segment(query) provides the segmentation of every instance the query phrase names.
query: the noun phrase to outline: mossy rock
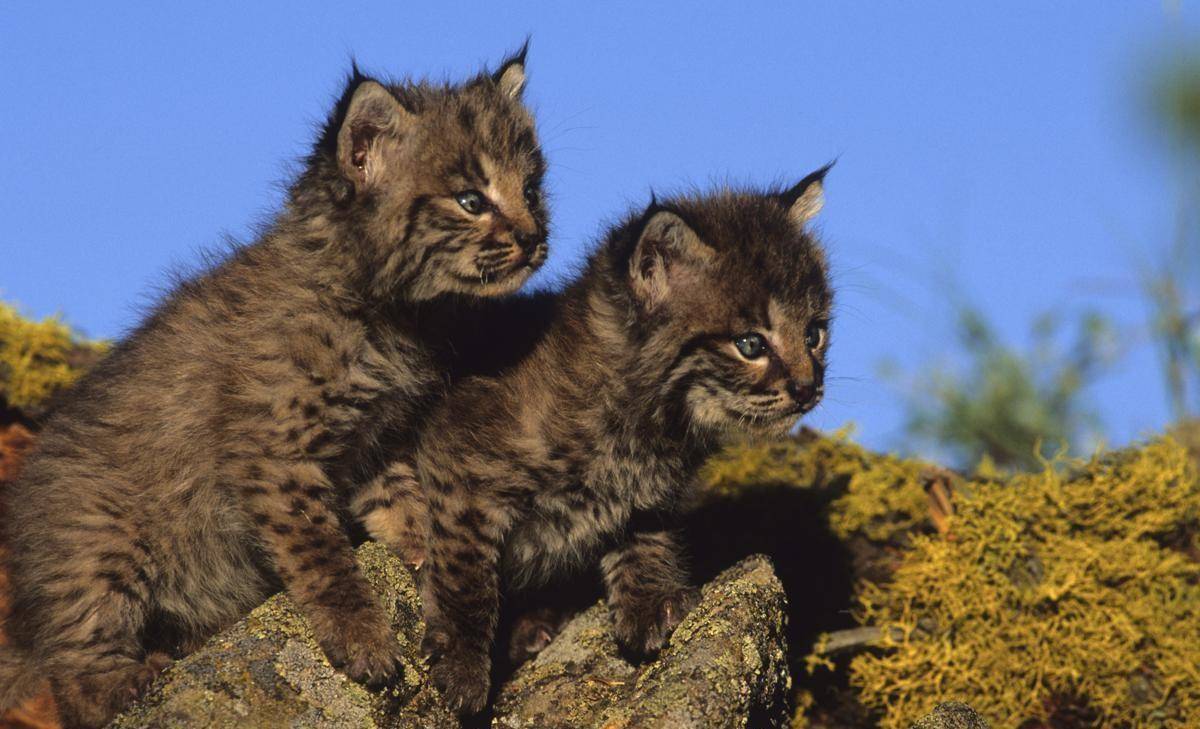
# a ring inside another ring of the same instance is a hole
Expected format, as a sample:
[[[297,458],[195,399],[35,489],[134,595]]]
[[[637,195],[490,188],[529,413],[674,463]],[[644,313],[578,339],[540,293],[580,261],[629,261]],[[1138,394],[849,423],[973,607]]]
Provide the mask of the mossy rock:
[[[703,508],[708,514],[690,535],[703,565],[713,545],[724,544],[718,562],[745,544],[774,556],[791,602],[789,641],[797,677],[796,726],[878,723],[885,727],[907,727],[948,697],[964,699],[998,726],[1200,726],[1200,496],[1195,423],[1184,423],[1169,437],[1081,462],[1059,461],[1034,474],[952,474],[917,461],[872,453],[838,436],[827,438],[805,433],[793,440],[735,446],[709,466]],[[814,633],[870,626],[880,638],[849,660],[831,660]],[[940,478],[952,490],[952,504],[941,516],[928,490]],[[807,664],[836,667],[837,673],[803,671],[800,659],[811,649]]]
[[[988,729],[988,722],[968,705],[960,702],[946,702],[935,707],[933,711],[913,724],[911,729]]]
[[[460,724],[446,709],[435,691],[424,682],[425,670],[419,656],[419,643],[423,631],[417,594],[409,572],[385,547],[371,543],[358,548],[359,563],[366,577],[385,606],[405,650],[403,684],[381,691],[369,691],[330,666],[314,639],[309,626],[286,597],[277,594],[237,624],[210,640],[202,649],[167,668],[145,699],[110,725],[115,729],[186,727],[255,728],[275,727],[456,729]]]
[[[758,556],[741,562],[704,587],[702,601],[681,624],[658,659],[638,667],[619,657],[606,608],[599,604],[576,617],[541,655],[521,670],[500,690],[494,720],[496,727],[760,727],[783,722],[789,678],[783,636],[785,605],[782,589],[767,560]],[[452,729],[461,726],[429,683],[418,652],[422,628],[418,596],[408,570],[383,546],[368,543],[358,550],[361,568],[385,606],[405,650],[405,683],[389,689],[373,692],[353,682],[327,664],[306,623],[283,595],[273,597],[237,624],[210,640],[203,648],[168,668],[143,700],[110,725],[116,729],[171,727],[324,727]]]
[[[707,500],[744,495],[747,488],[761,489],[782,486],[823,492],[829,504],[825,512],[831,532],[840,539],[863,538],[882,544],[904,539],[913,532],[929,526],[926,490],[930,465],[919,461],[870,451],[852,442],[845,431],[824,437],[806,429],[795,438],[734,444],[708,463],[703,474]]]
[[[638,667],[623,660],[613,639],[607,608],[597,604],[573,620],[548,648],[527,664],[502,688],[495,710],[497,729],[651,729],[690,729],[782,726],[786,720],[785,697],[790,684],[783,630],[786,604],[782,588],[767,558],[750,557],[723,572],[704,588],[701,602],[678,627],[657,660]]]

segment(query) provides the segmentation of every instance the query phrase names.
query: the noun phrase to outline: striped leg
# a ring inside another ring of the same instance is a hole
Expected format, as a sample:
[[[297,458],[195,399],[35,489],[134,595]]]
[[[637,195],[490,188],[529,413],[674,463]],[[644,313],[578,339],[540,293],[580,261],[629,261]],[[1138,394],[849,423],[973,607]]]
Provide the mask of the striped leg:
[[[351,512],[366,529],[372,538],[388,546],[416,570],[426,561],[426,548],[429,520],[427,501],[411,466],[404,462],[395,462],[355,494],[350,505]]]

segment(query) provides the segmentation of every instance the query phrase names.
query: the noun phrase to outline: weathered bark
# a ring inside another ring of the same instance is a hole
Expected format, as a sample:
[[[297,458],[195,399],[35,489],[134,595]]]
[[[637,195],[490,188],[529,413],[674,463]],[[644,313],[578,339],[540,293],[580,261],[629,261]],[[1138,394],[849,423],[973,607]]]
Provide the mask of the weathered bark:
[[[703,589],[703,600],[678,629],[659,659],[638,668],[619,657],[606,609],[598,604],[571,621],[555,642],[501,689],[493,725],[507,729],[569,727],[759,727],[784,721],[784,699],[789,683],[783,636],[784,594],[767,559],[753,556],[732,567]],[[405,683],[395,688],[372,693],[329,666],[305,622],[282,595],[273,598],[192,655],[171,666],[143,701],[113,723],[113,727],[397,727],[429,729],[458,728],[459,724],[424,680],[427,674],[418,654],[421,632],[419,601],[410,573],[385,548],[370,543],[359,549],[359,564],[389,612],[405,650]]]
[[[504,729],[543,729],[592,727],[610,729],[663,727],[668,728],[767,727],[785,722],[785,696],[790,685],[783,631],[786,598],[767,558],[749,557],[722,573],[704,588],[701,602],[680,625],[657,660],[638,668],[619,657],[606,608],[596,605],[573,620],[550,646],[524,667],[504,686],[496,704],[494,726]]]

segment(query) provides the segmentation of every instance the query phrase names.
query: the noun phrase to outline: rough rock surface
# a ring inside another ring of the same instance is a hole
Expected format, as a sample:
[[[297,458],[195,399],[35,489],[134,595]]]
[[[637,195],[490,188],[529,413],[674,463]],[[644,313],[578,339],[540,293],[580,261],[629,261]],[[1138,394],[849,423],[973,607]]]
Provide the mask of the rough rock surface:
[[[913,725],[911,729],[988,729],[988,722],[969,706],[959,702],[946,702],[935,707],[933,711]]]
[[[435,691],[425,684],[419,649],[422,627],[417,594],[409,572],[385,547],[368,543],[359,549],[359,560],[366,577],[384,603],[405,649],[405,682],[386,691],[370,692],[331,667],[315,642],[307,623],[283,596],[276,595],[231,628],[210,640],[202,649],[169,667],[144,700],[109,726],[115,727],[314,727],[346,728],[395,727],[430,729],[456,728],[460,725],[445,709]]]
[[[576,617],[539,657],[525,666],[500,691],[493,725],[504,729],[570,727],[760,727],[782,723],[789,680],[783,634],[785,598],[768,560],[753,556],[728,569],[703,588],[703,601],[681,624],[658,660],[639,667],[622,660],[613,640],[607,611],[599,604]],[[440,729],[460,726],[425,680],[426,673],[418,655],[422,627],[416,590],[409,572],[382,546],[367,543],[358,552],[365,574],[386,606],[406,651],[404,684],[386,691],[371,692],[329,667],[303,619],[283,596],[276,596],[194,654],[169,667],[142,702],[114,722],[113,727],[394,727]]]
[[[619,657],[606,609],[598,604],[574,619],[550,646],[524,667],[504,686],[496,704],[494,726],[504,729],[609,728],[765,727],[785,722],[784,698],[790,685],[783,633],[785,602],[783,590],[767,559],[758,555],[741,561],[704,587],[702,601],[679,626],[656,661],[637,668]]]

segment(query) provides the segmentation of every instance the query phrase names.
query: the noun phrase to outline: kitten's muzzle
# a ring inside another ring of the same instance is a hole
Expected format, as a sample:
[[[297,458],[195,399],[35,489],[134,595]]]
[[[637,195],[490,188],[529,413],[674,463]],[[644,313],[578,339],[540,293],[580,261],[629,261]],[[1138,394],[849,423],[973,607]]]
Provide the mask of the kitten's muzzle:
[[[514,236],[515,241],[527,259],[532,259],[538,247],[542,240],[541,236],[535,233],[516,232]]]
[[[795,404],[795,409],[800,412],[808,412],[818,403],[823,392],[823,386],[812,381],[798,382],[794,380],[789,380],[784,387]]]
[[[516,256],[513,264],[514,270],[519,271],[525,269],[536,271],[545,262],[548,251],[548,247],[544,239],[539,236],[533,236],[526,239],[518,238],[519,252]]]

